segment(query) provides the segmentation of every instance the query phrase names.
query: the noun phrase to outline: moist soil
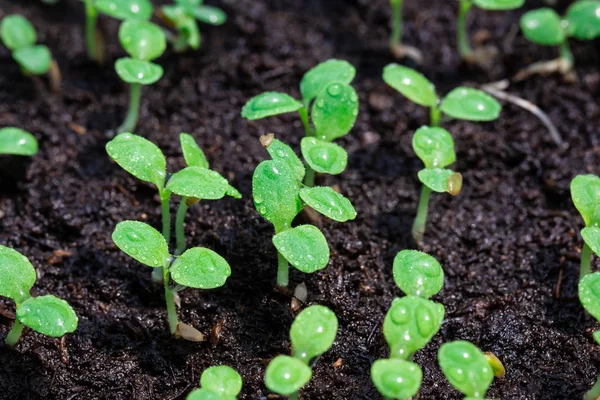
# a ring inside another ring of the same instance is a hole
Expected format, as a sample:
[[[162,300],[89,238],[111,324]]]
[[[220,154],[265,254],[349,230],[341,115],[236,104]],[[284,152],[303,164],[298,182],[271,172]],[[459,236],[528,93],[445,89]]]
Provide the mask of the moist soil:
[[[121,123],[129,96],[111,64],[124,53],[115,39],[119,23],[102,17],[99,25],[107,43],[107,64],[100,68],[86,59],[83,37],[83,7],[79,1],[68,0],[51,7],[35,0],[0,1],[0,18],[10,13],[24,13],[38,29],[39,42],[49,46],[63,72],[63,93],[51,94],[46,80],[23,77],[6,48],[0,48],[0,126],[15,125],[34,133],[40,141],[40,152],[29,161],[4,158],[0,199],[0,242],[27,255],[39,273],[33,294],[53,293],[70,301],[79,316],[79,328],[63,340],[47,338],[27,329],[14,350],[0,349],[0,399],[183,399],[198,383],[202,370],[221,363],[235,367],[245,380],[241,399],[275,398],[263,385],[265,367],[274,356],[291,352],[288,331],[294,316],[287,297],[274,290],[276,263],[272,226],[257,213],[251,199],[251,176],[257,164],[268,157],[257,138],[270,131],[297,149],[304,130],[295,114],[248,123],[239,116],[245,100],[265,90],[282,90],[298,97],[298,84],[304,72],[319,62],[332,57],[347,59],[358,68],[355,84],[361,100],[360,115],[353,131],[339,141],[349,152],[349,168],[339,176],[318,176],[318,184],[335,185],[352,200],[358,212],[357,220],[339,224],[325,218],[319,222],[331,247],[329,267],[311,276],[292,270],[290,287],[306,283],[309,304],[324,304],[336,312],[340,323],[336,344],[316,364],[312,381],[302,390],[302,399],[381,399],[368,376],[372,362],[389,354],[382,332],[382,320],[394,297],[403,295],[392,280],[392,260],[399,250],[416,247],[409,235],[421,187],[415,175],[422,166],[410,147],[413,131],[428,121],[428,111],[413,104],[388,87],[380,78],[384,65],[395,61],[387,49],[389,6],[388,0],[227,0],[207,2],[225,8],[230,18],[226,25],[216,28],[203,26],[203,49],[180,55],[168,51],[159,61],[166,73],[157,84],[144,88],[141,118],[136,131],[160,146],[167,156],[170,172],[184,165],[178,141],[179,132],[189,132],[199,141],[214,169],[230,179],[245,197],[202,202],[191,208],[186,226],[189,246],[207,246],[227,258],[233,271],[225,286],[213,291],[185,290],[181,297],[180,320],[197,327],[208,339],[197,344],[174,339],[168,332],[162,289],[151,282],[150,269],[133,261],[115,247],[110,236],[117,222],[133,218],[160,227],[160,209],[156,190],[127,174],[109,159],[104,149],[109,131]],[[506,103],[500,119],[492,123],[445,122],[458,147],[456,169],[464,175],[464,188],[460,196],[433,195],[423,249],[441,261],[446,276],[444,290],[434,299],[446,306],[446,318],[437,336],[414,357],[425,373],[419,399],[461,399],[444,378],[436,361],[440,344],[461,338],[497,355],[508,369],[505,378],[494,381],[487,397],[497,399],[579,399],[599,375],[600,353],[590,334],[598,325],[585,314],[577,298],[578,265],[582,242],[578,232],[584,224],[570,200],[569,183],[577,173],[600,173],[600,42],[572,42],[576,60],[576,81],[570,82],[558,76],[536,77],[511,85],[508,91],[535,103],[548,113],[567,144],[558,149],[541,123],[527,111]],[[535,46],[523,39],[517,24],[522,11],[490,13],[474,9],[469,19],[470,34],[499,49],[501,55],[488,70],[462,64],[454,48],[456,2],[424,0],[406,2],[404,40],[425,52],[422,70],[444,94],[459,84],[474,86],[510,77],[531,62],[557,57],[557,49]],[[12,301],[0,300],[0,338],[7,333],[15,315]],[[525,9],[549,4],[563,12],[570,1],[529,1]],[[304,214],[296,222],[308,222]]]

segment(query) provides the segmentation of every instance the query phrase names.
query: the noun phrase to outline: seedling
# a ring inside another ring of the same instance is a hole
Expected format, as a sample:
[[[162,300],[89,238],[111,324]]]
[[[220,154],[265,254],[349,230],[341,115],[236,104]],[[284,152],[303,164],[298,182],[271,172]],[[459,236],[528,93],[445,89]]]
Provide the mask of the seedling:
[[[585,310],[597,320],[600,321],[600,272],[589,274],[581,278],[578,289],[579,294],[579,298]],[[583,400],[597,400],[600,396],[600,377],[591,390],[586,393]],[[600,344],[600,331],[594,331],[593,336],[595,341]],[[596,230],[599,228],[591,228]]]
[[[26,156],[32,156],[36,154],[38,150],[38,143],[35,137],[30,133],[15,127],[7,127],[0,129],[0,154],[4,154]]]
[[[78,318],[72,308],[67,302],[52,295],[45,295],[37,297],[32,296],[30,292],[36,280],[36,272],[28,259],[17,251],[4,246],[0,246],[0,296],[7,297],[13,300],[16,305],[16,316],[15,323],[5,339],[5,344],[10,347],[15,346],[21,336],[24,327],[26,326],[41,334],[51,337],[61,337],[67,333],[74,332],[78,324]]]
[[[161,11],[164,20],[178,30],[178,36],[174,38],[169,38],[176,52],[181,52],[188,48],[198,49],[201,41],[201,35],[197,21],[212,25],[221,25],[225,23],[227,19],[227,15],[219,8],[203,5],[203,0],[174,0],[175,4],[162,6]]]
[[[138,121],[140,106],[142,85],[150,85],[162,78],[163,70],[161,66],[150,61],[162,56],[166,46],[166,38],[161,28],[151,22],[135,20],[127,20],[121,24],[119,31],[119,39],[123,47],[131,57],[119,58],[114,65],[117,73],[122,80],[130,84],[130,99],[128,112],[125,120],[121,126],[117,129],[117,133],[133,132]]]
[[[572,181],[570,187],[572,199],[575,206],[582,216],[586,226],[581,232],[584,241],[584,245],[582,250],[580,270],[580,279],[590,273],[592,250],[597,254],[600,254],[600,231],[598,227],[600,226],[600,178],[592,174],[588,175],[578,175]]]
[[[303,187],[302,182],[305,172],[303,164],[290,147],[277,139],[271,134],[263,137],[261,141],[273,159],[261,162],[254,171],[252,184],[254,203],[259,213],[274,225],[275,231],[273,241],[278,253],[278,261],[277,284],[284,287],[288,286],[289,270],[288,263],[305,273],[311,273],[325,268],[329,261],[330,253],[326,239],[319,229],[312,225],[303,225],[291,227],[293,219],[307,204],[316,211],[338,222],[343,222],[356,218],[356,212],[349,200],[329,187]]]
[[[494,372],[486,356],[474,345],[467,341],[453,341],[455,342],[446,343],[441,346],[438,353],[439,363],[443,373],[452,386],[464,394],[466,400],[484,399],[486,393],[494,377]]]
[[[497,119],[501,110],[501,106],[494,98],[482,91],[473,88],[457,87],[440,100],[436,92],[435,87],[427,78],[413,69],[396,64],[390,64],[384,68],[383,79],[386,83],[416,104],[430,108],[430,126],[438,127],[443,114],[456,119],[472,121],[492,121]]]
[[[298,112],[305,129],[305,136],[301,142],[301,148],[302,154],[308,165],[306,170],[305,185],[310,187],[314,186],[314,173],[340,174],[347,166],[347,154],[344,149],[336,144],[332,143],[334,139],[344,136],[352,129],[357,118],[359,107],[357,93],[350,84],[354,78],[356,72],[354,67],[346,61],[332,59],[318,65],[306,73],[300,82],[301,101],[296,100],[287,94],[279,92],[266,92],[253,98],[246,103],[242,110],[242,116],[249,120],[256,120],[270,116],[293,112]],[[308,111],[312,103],[310,122]]]
[[[417,48],[403,44],[402,41],[402,12],[403,0],[390,0],[391,10],[392,10],[391,21],[391,30],[389,46],[392,54],[396,57],[400,59],[408,56],[418,63],[422,63],[422,54]]]
[[[205,370],[202,374],[200,380],[200,388],[193,391],[187,396],[186,400],[235,400],[241,391],[242,385],[242,378],[233,368],[226,366],[213,366]]]
[[[292,325],[290,332],[292,351],[292,356],[279,355],[272,360],[267,367],[265,375],[265,383],[268,389],[281,395],[288,396],[292,400],[298,400],[298,393],[310,380],[312,376],[311,368],[315,365],[321,355],[328,351],[334,343],[337,334],[338,322],[336,315],[327,307],[317,305],[306,308],[298,315]]]
[[[425,166],[418,174],[419,179],[423,184],[420,197],[417,214],[413,225],[412,232],[413,237],[417,243],[421,243],[424,235],[428,212],[429,201],[432,191],[440,193],[446,192],[456,197],[460,192],[462,187],[462,175],[445,167],[455,162],[455,157],[454,142],[449,132],[442,128],[433,128],[425,126],[418,129],[413,138],[413,149]]]

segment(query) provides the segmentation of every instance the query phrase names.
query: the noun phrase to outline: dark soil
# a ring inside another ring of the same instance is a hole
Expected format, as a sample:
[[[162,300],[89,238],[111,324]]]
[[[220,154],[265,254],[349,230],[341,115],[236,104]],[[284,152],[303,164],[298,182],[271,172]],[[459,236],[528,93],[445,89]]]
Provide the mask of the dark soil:
[[[203,27],[203,51],[180,55],[168,53],[160,59],[166,76],[144,90],[143,111],[137,131],[159,145],[167,153],[171,172],[183,166],[178,140],[179,131],[191,132],[205,150],[213,168],[229,177],[245,198],[203,202],[191,209],[187,227],[189,244],[210,247],[228,259],[233,272],[225,287],[212,291],[186,290],[182,296],[181,320],[198,328],[211,340],[198,344],[173,339],[168,333],[162,289],[151,282],[150,271],[119,251],[109,238],[118,220],[144,220],[157,227],[161,220],[156,190],[134,179],[109,160],[105,152],[106,132],[121,123],[129,95],[111,65],[123,52],[115,39],[118,23],[103,17],[100,25],[108,42],[108,63],[103,69],[86,60],[83,38],[83,7],[79,1],[69,0],[52,7],[35,0],[0,0],[0,18],[15,12],[26,14],[38,29],[39,42],[49,45],[65,76],[61,95],[50,93],[44,80],[34,81],[22,76],[6,48],[0,48],[0,126],[15,125],[34,133],[40,141],[40,152],[32,159],[26,178],[16,183],[4,180],[0,196],[0,242],[30,257],[39,275],[34,294],[54,293],[68,300],[79,314],[79,329],[62,343],[27,330],[14,351],[0,350],[0,399],[183,399],[198,383],[201,372],[210,365],[229,364],[244,376],[242,399],[260,399],[269,395],[263,383],[264,368],[275,355],[289,353],[288,331],[294,316],[284,298],[273,291],[277,258],[271,242],[272,226],[255,211],[251,198],[251,175],[256,165],[267,156],[257,137],[271,131],[298,149],[303,127],[294,115],[248,123],[239,116],[244,101],[264,90],[283,90],[297,96],[300,76],[316,63],[332,57],[347,59],[357,67],[356,87],[361,99],[361,114],[351,134],[339,141],[350,153],[349,168],[340,176],[319,177],[321,184],[336,185],[352,200],[360,216],[353,222],[321,221],[333,253],[328,268],[311,276],[291,271],[291,287],[305,281],[309,291],[308,303],[332,307],[341,322],[337,341],[315,366],[313,379],[302,392],[303,399],[380,399],[368,376],[371,363],[389,352],[381,332],[382,320],[393,298],[402,294],[392,281],[391,263],[398,250],[415,247],[409,236],[420,188],[416,175],[421,166],[410,147],[413,131],[427,121],[427,112],[394,92],[380,79],[383,66],[394,61],[387,51],[388,0],[215,0],[231,17],[225,27]],[[487,397],[507,399],[579,399],[599,375],[600,353],[590,334],[597,324],[584,314],[577,297],[578,261],[582,242],[577,231],[584,225],[570,201],[569,182],[577,173],[600,173],[600,42],[573,43],[578,81],[570,84],[559,77],[534,77],[509,89],[545,109],[569,145],[559,151],[539,121],[523,110],[507,104],[499,121],[491,123],[447,122],[458,150],[456,169],[464,175],[464,189],[460,196],[434,195],[423,249],[440,260],[447,276],[443,292],[435,298],[447,308],[447,319],[433,341],[414,358],[425,370],[420,399],[461,399],[443,378],[435,354],[443,342],[464,338],[497,355],[506,364],[507,376],[494,382]],[[427,52],[421,70],[436,83],[441,94],[460,84],[476,85],[509,77],[530,62],[556,57],[556,50],[530,44],[519,34],[518,19],[523,11],[488,13],[475,9],[470,18],[471,34],[488,33],[488,43],[498,46],[502,55],[489,72],[459,63],[454,38],[456,2],[437,0],[406,1],[405,41]],[[0,338],[12,324],[13,303],[4,299],[0,303]],[[529,9],[551,2],[531,0]],[[7,167],[3,176],[15,176],[15,167]],[[69,251],[71,256],[57,257],[56,250]],[[555,8],[564,10],[569,1],[559,1]]]

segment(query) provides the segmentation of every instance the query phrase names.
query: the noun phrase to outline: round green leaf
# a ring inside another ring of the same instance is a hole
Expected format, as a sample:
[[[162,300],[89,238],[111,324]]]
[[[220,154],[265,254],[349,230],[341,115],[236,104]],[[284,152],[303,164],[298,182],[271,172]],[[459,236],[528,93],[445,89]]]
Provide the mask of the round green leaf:
[[[338,321],[336,316],[329,308],[318,305],[307,307],[298,315],[291,326],[290,335],[293,351],[293,355],[307,364],[313,359],[323,354],[329,350],[333,344],[337,335],[338,325]]]
[[[566,39],[565,31],[562,25],[562,21],[559,15],[553,10],[549,8],[542,8],[526,12],[521,18],[520,25],[524,35],[527,39],[538,44],[543,45],[555,46],[564,43]]]
[[[524,4],[526,0],[474,0],[474,3],[477,7],[488,10],[509,10],[521,8]]]
[[[242,117],[251,120],[256,120],[271,116],[297,111],[303,107],[302,104],[287,94],[279,92],[265,92],[249,100],[244,106],[241,113]]]
[[[126,57],[118,59],[115,63],[115,69],[120,78],[127,83],[138,83],[144,85],[149,85],[158,81],[163,76],[163,69],[161,66],[148,61],[134,59]]]
[[[301,182],[304,178],[305,174],[305,169],[304,165],[289,145],[286,144],[277,139],[271,139],[266,146],[267,150],[272,159],[281,161],[286,163],[294,173],[297,180]]]
[[[356,70],[351,64],[344,60],[332,59],[321,63],[309,70],[303,77],[300,83],[300,89],[303,101],[306,106],[316,97],[318,96],[321,91],[332,83],[350,84],[356,75]]]
[[[16,311],[16,315],[19,321],[35,331],[50,337],[60,337],[67,333],[71,333],[77,328],[78,322],[78,318],[71,306],[67,302],[52,295],[46,295],[38,297],[32,297],[28,299],[19,306]]]
[[[227,15],[219,8],[202,5],[192,10],[194,17],[198,20],[205,23],[213,25],[221,25],[225,23],[227,19]]]
[[[426,298],[432,297],[440,291],[444,282],[444,276],[443,271],[438,261],[428,254],[414,250],[403,250],[398,253],[394,260],[393,267],[393,273],[395,284],[406,294]]]
[[[437,106],[438,98],[434,85],[424,76],[413,69],[396,64],[389,64],[384,68],[383,79],[387,84],[415,103],[425,107],[433,107]]]
[[[166,160],[161,150],[151,142],[146,139],[131,133],[121,133],[107,143],[106,148],[108,155],[121,167],[134,176],[141,180],[155,184],[161,191],[164,186],[166,174]]]
[[[216,172],[203,167],[188,167],[172,175],[167,184],[166,188],[177,195],[199,199],[214,200],[220,199],[226,195],[229,184],[220,174]]]
[[[148,224],[136,221],[124,221],[118,223],[112,235],[113,242],[126,254],[143,264],[152,267],[161,267],[168,263],[171,257],[168,251],[168,246],[162,234]]]
[[[166,38],[164,33],[161,28],[151,22],[138,20],[126,20],[121,25],[119,31],[119,39],[124,49],[135,59],[149,61],[161,56],[166,48]]]
[[[493,371],[486,357],[476,346],[469,342],[465,341],[453,341],[455,342],[446,343],[441,346],[438,353],[439,364],[444,374],[453,387],[462,392],[465,396],[483,399],[493,379]]]
[[[231,396],[236,396],[240,393],[242,386],[242,378],[232,367],[222,365],[224,366],[214,366],[207,369],[202,373],[200,381],[201,387],[217,393],[225,394]]]
[[[580,281],[578,288],[579,298],[582,305],[596,320],[600,320],[600,272],[585,275]]]
[[[346,135],[353,127],[358,115],[359,106],[357,93],[350,85],[341,83],[331,83],[317,95],[311,114],[317,138],[327,141],[331,141],[339,137]]]
[[[462,187],[462,178],[461,174],[448,169],[441,169],[437,168],[431,169],[427,168],[418,172],[419,180],[430,189],[436,192],[441,193],[447,192],[454,196],[458,195]]]
[[[326,239],[320,230],[316,227],[312,225],[301,225],[297,227],[288,229],[275,235],[272,240],[277,250],[289,261],[291,265],[303,272],[310,273],[320,270],[326,267],[329,261],[330,255],[330,251]]]
[[[455,162],[455,157],[454,142],[452,137],[448,131],[442,128],[423,126],[417,130],[413,138],[412,146],[417,155],[423,162],[427,168],[443,168]]]
[[[498,118],[501,110],[501,105],[491,96],[480,90],[464,87],[460,87],[451,91],[442,101],[440,108],[442,112],[454,118],[463,120],[476,121],[492,121]]]
[[[195,140],[190,134],[184,133],[180,133],[180,143],[185,161],[188,166],[192,167],[198,167],[209,168],[209,164],[204,153]]]
[[[566,20],[568,23],[568,31],[570,35],[580,40],[591,40],[600,37],[600,1],[596,0],[581,0],[573,3],[568,9],[566,15]]]
[[[15,250],[0,245],[0,296],[11,298],[18,304],[27,298],[31,289],[36,281],[36,274],[33,267],[27,258]]]
[[[201,388],[202,389],[197,389],[191,392],[186,398],[186,400],[237,400],[236,396],[232,396],[220,393],[215,392]]]
[[[357,214],[356,211],[348,199],[334,190],[330,187],[305,187],[300,190],[300,195],[303,201],[316,211],[338,222],[343,222],[355,219]]]
[[[120,20],[148,20],[152,17],[153,9],[151,2],[148,0],[95,0],[94,5],[97,10],[104,14]]]
[[[15,155],[32,156],[36,154],[38,150],[38,143],[35,137],[30,133],[15,127],[7,127],[0,129],[0,154],[8,154]]]
[[[585,242],[592,250],[596,255],[600,256],[600,228],[596,227],[586,227],[580,232]]]
[[[203,289],[213,289],[223,286],[228,277],[231,275],[231,270],[229,265],[225,259],[212,250],[205,248],[196,247],[186,251],[180,256],[176,258],[170,269],[172,279],[179,284],[189,287]]]
[[[310,167],[317,172],[322,173],[327,173],[333,175],[339,174],[344,171],[347,165],[347,161],[348,157],[346,152],[341,146],[311,137],[304,137],[301,142],[301,151],[304,158]]]
[[[571,182],[570,187],[572,200],[575,206],[583,218],[586,226],[595,226],[600,225],[600,178],[591,174],[586,175],[577,175]]]
[[[15,50],[12,55],[15,60],[27,74],[42,75],[47,73],[50,68],[52,57],[49,49],[44,45],[36,45],[34,46],[24,47]]]
[[[309,382],[312,376],[312,372],[310,368],[300,360],[287,356],[281,355],[274,358],[267,367],[265,374],[265,385],[269,390],[282,395],[289,395],[297,392],[305,385]]]
[[[375,386],[382,395],[386,398],[403,400],[410,399],[417,394],[420,388],[422,379],[422,370],[418,365],[412,362],[399,359],[379,359],[374,362],[371,368],[371,377]]]
[[[0,37],[7,48],[13,51],[17,49],[34,45],[37,39],[36,31],[32,24],[27,19],[21,15],[13,14],[5,17],[0,24]]]

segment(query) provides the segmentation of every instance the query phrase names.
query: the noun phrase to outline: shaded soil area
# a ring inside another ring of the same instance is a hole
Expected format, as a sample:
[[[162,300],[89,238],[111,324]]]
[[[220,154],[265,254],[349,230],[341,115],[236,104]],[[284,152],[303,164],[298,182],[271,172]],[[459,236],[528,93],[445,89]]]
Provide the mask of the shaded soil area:
[[[428,112],[403,98],[381,81],[382,68],[394,59],[387,53],[388,0],[207,0],[226,9],[231,19],[220,28],[203,27],[203,51],[179,55],[168,52],[159,60],[166,74],[157,84],[145,88],[138,132],[159,145],[168,157],[170,172],[183,167],[178,132],[189,132],[199,141],[214,169],[228,177],[244,196],[242,200],[205,201],[191,208],[186,228],[189,245],[202,245],[217,251],[229,261],[233,273],[223,288],[211,291],[189,290],[182,292],[180,318],[213,339],[199,344],[175,340],[168,333],[163,293],[150,279],[150,269],[131,260],[114,246],[110,236],[117,222],[129,218],[160,226],[160,207],[155,189],[134,179],[109,160],[105,152],[106,132],[121,123],[128,99],[127,91],[113,70],[112,61],[124,54],[116,40],[118,23],[102,17],[100,26],[108,42],[107,65],[102,69],[86,60],[83,38],[83,7],[79,1],[68,0],[51,7],[34,0],[0,1],[0,18],[15,12],[26,14],[38,29],[39,42],[49,46],[64,73],[63,93],[50,94],[45,81],[24,78],[6,48],[0,48],[0,126],[14,125],[35,133],[41,145],[20,182],[12,180],[18,168],[5,160],[0,197],[0,242],[30,257],[39,275],[33,294],[53,293],[70,301],[80,318],[79,329],[62,342],[27,331],[14,351],[0,350],[0,399],[183,399],[198,383],[201,372],[210,365],[227,364],[236,368],[245,379],[241,399],[267,398],[263,371],[274,355],[290,353],[288,331],[294,317],[286,300],[273,291],[277,263],[270,224],[258,215],[251,201],[251,176],[256,165],[267,156],[257,137],[271,131],[298,150],[303,128],[294,115],[248,123],[239,116],[244,101],[264,90],[282,90],[297,96],[301,75],[317,63],[332,57],[347,59],[357,67],[356,87],[362,101],[358,121],[351,134],[339,141],[349,151],[349,167],[342,175],[318,177],[319,184],[338,185],[359,211],[355,222],[320,221],[333,253],[328,268],[311,276],[291,271],[291,286],[306,282],[309,303],[327,305],[340,317],[338,341],[314,368],[314,377],[302,393],[302,399],[380,399],[368,376],[371,363],[389,352],[380,327],[393,298],[402,294],[392,281],[391,263],[398,250],[415,247],[409,235],[420,189],[416,175],[421,166],[411,147],[412,133],[428,120]],[[458,147],[456,168],[465,178],[461,196],[433,195],[423,249],[442,263],[447,278],[442,292],[434,299],[445,305],[447,317],[439,333],[414,359],[425,370],[420,399],[461,399],[460,394],[449,386],[437,364],[436,351],[443,342],[465,338],[500,357],[508,370],[506,377],[493,383],[487,397],[507,399],[579,399],[599,374],[600,354],[590,335],[596,324],[583,313],[576,289],[583,222],[570,202],[569,182],[577,173],[600,173],[600,42],[573,43],[578,81],[569,83],[556,76],[532,78],[508,89],[545,109],[569,146],[558,150],[539,121],[520,108],[506,104],[500,120],[490,123],[446,122]],[[425,0],[405,2],[405,42],[427,51],[422,69],[443,94],[459,84],[474,86],[512,76],[530,62],[557,56],[556,50],[529,44],[519,33],[518,19],[522,12],[471,12],[470,31],[500,49],[502,55],[488,72],[460,64],[454,42],[456,2]],[[0,338],[12,325],[14,305],[5,299],[0,300]],[[563,11],[569,2],[560,0],[554,7]],[[529,9],[550,3],[532,0]]]

